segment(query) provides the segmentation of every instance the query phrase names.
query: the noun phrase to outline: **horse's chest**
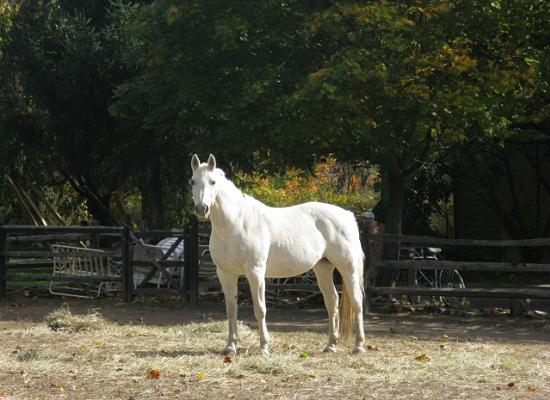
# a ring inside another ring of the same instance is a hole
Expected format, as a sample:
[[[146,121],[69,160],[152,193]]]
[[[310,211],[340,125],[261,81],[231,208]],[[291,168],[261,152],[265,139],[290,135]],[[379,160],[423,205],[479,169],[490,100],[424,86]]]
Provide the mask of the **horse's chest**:
[[[213,234],[210,239],[210,252],[213,260],[216,265],[221,268],[239,274],[244,274],[244,267],[258,262],[264,258],[261,243],[255,242],[250,238],[241,238],[230,240],[223,240]]]

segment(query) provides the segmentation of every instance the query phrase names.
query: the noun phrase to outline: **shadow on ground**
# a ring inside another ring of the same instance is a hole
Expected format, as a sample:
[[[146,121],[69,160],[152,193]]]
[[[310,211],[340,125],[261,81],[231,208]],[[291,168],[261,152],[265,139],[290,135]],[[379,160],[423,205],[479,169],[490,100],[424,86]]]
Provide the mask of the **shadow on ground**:
[[[408,314],[368,314],[365,319],[367,342],[378,337],[404,336],[424,340],[434,339],[445,335],[455,340],[493,341],[513,343],[522,342],[550,342],[550,321],[524,318],[512,318],[505,316],[462,318],[424,313],[412,313]],[[193,305],[176,302],[162,303],[122,303],[109,299],[92,300],[49,298],[28,298],[14,294],[0,301],[0,321],[22,321],[42,323],[47,315],[63,306],[68,306],[73,313],[80,314],[98,312],[106,319],[120,324],[168,326],[194,322],[221,320],[225,319],[225,307],[223,303],[204,303]],[[268,328],[273,332],[325,332],[327,324],[326,311],[322,308],[302,308],[294,306],[269,306],[267,316]],[[244,304],[239,309],[239,319],[253,327],[256,325],[251,305]]]

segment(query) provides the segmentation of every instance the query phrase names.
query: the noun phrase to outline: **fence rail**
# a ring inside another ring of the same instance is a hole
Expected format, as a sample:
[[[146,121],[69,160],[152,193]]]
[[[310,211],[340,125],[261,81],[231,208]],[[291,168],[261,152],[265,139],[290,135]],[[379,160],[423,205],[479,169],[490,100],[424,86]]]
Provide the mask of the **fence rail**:
[[[523,298],[540,299],[550,299],[550,287],[546,288],[430,288],[408,287],[372,287],[368,289],[370,294],[404,294],[414,296],[434,296],[457,297],[475,297],[519,299]]]
[[[446,245],[463,246],[475,246],[498,247],[529,247],[550,246],[550,238],[541,238],[514,240],[492,240],[470,239],[455,239],[432,237],[425,236],[407,235],[375,234],[367,234],[364,235],[364,239],[368,241],[397,242],[404,242],[416,244]]]
[[[441,260],[404,260],[396,261],[370,260],[366,263],[372,268],[410,269],[435,270],[481,271],[486,272],[550,272],[550,264],[525,263],[489,262],[473,262],[463,261]]]

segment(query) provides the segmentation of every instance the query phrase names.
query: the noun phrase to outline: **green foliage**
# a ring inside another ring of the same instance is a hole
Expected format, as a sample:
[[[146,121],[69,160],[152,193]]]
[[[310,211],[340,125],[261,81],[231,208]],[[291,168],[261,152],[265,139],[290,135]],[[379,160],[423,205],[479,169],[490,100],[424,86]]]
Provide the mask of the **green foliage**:
[[[50,186],[67,181],[85,197],[92,214],[102,213],[94,198],[109,206],[115,190],[131,197],[132,209],[163,207],[170,223],[182,223],[188,201],[189,155],[215,153],[220,161],[235,171],[277,171],[280,175],[268,183],[273,187],[264,195],[273,205],[315,199],[342,204],[360,210],[371,207],[373,199],[365,192],[343,198],[331,188],[274,198],[282,186],[273,182],[298,179],[288,165],[312,169],[323,157],[333,153],[340,161],[367,162],[380,166],[382,198],[397,226],[402,214],[404,188],[415,204],[429,201],[435,204],[448,198],[448,180],[430,196],[422,194],[426,176],[435,176],[435,165],[448,160],[454,149],[471,144],[498,149],[508,138],[547,136],[549,59],[549,3],[541,0],[485,1],[476,0],[344,1],[339,2],[183,0],[129,1],[42,0],[18,1],[0,0],[0,143],[0,172],[12,174],[26,185]],[[420,205],[409,218],[430,214]],[[309,187],[305,178],[296,189]]]
[[[6,95],[6,104],[2,108],[6,114],[0,121],[1,130],[12,140],[4,144],[8,156],[1,161],[1,169],[27,184],[42,187],[55,180],[54,175],[70,181],[87,197],[91,209],[98,198],[107,203],[111,192],[120,185],[124,177],[121,173],[118,155],[124,144],[116,122],[107,109],[112,93],[112,85],[123,80],[126,74],[117,58],[117,44],[108,37],[106,27],[117,22],[109,19],[109,0],[92,5],[87,2],[50,1],[36,1],[14,2],[15,11],[2,50],[2,85]],[[93,214],[100,214],[101,210],[96,208]]]
[[[502,43],[503,25],[511,22],[505,13],[493,6],[474,11],[480,4],[470,1],[427,1],[409,2],[374,1],[365,3],[355,2],[338,3],[313,16],[308,23],[311,34],[324,53],[323,59],[288,101],[301,112],[310,114],[307,129],[320,146],[341,147],[345,154],[358,157],[367,156],[383,164],[390,156],[398,158],[403,171],[419,166],[427,157],[440,154],[449,144],[465,141],[466,135],[506,135],[509,121],[504,114],[503,99],[532,90],[536,65],[527,55],[528,51],[519,47],[521,43]],[[311,128],[310,124],[326,127],[323,131]]]
[[[378,194],[374,189],[378,179],[378,171],[374,168],[367,168],[363,166],[355,168],[350,168],[346,165],[336,163],[335,158],[329,158],[323,162],[318,164],[312,174],[296,168],[289,168],[283,173],[266,176],[259,173],[238,173],[236,177],[238,184],[249,194],[268,205],[282,207],[310,201],[319,201],[337,205],[360,214],[371,210],[378,200]]]
[[[278,145],[277,133],[281,116],[274,104],[281,94],[290,91],[310,61],[306,56],[308,43],[302,37],[304,14],[301,2],[241,1],[229,2],[218,0],[213,2],[161,0],[135,10],[135,16],[127,31],[131,38],[126,61],[140,71],[138,75],[118,87],[112,111],[137,127],[152,132],[162,132],[162,136],[177,137],[179,154],[188,156],[194,152],[212,152],[241,166],[250,167],[252,161],[266,155]],[[284,142],[284,158],[301,159],[289,151],[288,142]],[[278,153],[271,151],[270,158]]]

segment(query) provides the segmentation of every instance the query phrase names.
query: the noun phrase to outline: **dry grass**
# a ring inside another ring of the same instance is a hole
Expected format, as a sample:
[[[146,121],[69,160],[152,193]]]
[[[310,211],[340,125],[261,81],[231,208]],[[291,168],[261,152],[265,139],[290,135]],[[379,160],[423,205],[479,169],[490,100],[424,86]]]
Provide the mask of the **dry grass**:
[[[96,312],[82,316],[73,314],[70,310],[68,306],[63,306],[63,307],[49,314],[45,320],[48,326],[55,331],[74,332],[95,330],[99,330],[105,328],[107,323],[101,315]]]
[[[338,354],[323,354],[321,350],[326,339],[325,334],[307,330],[292,332],[273,332],[272,356],[264,357],[259,352],[256,331],[241,323],[239,355],[229,360],[218,355],[226,336],[225,321],[212,321],[164,326],[120,324],[108,321],[99,314],[76,315],[65,307],[49,315],[44,322],[0,321],[0,399],[148,399],[152,398],[213,399],[324,399],[340,398],[363,399],[550,399],[550,346],[542,341],[532,342],[465,340],[438,334],[426,339],[405,335],[380,334],[366,337],[371,349],[362,355],[351,355],[351,347],[342,347]]]

